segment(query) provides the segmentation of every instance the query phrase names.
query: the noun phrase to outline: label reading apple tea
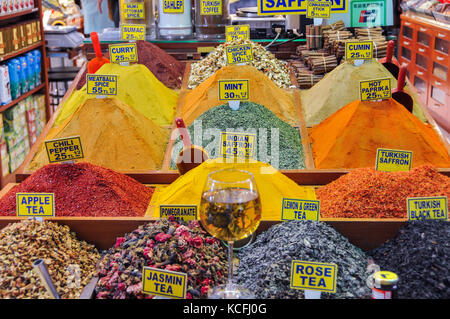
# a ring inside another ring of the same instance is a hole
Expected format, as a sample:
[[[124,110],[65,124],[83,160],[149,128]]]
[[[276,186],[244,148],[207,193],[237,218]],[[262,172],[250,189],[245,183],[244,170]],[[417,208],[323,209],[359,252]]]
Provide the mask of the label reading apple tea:
[[[52,193],[16,193],[16,213],[17,217],[54,217],[55,213],[54,194]]]

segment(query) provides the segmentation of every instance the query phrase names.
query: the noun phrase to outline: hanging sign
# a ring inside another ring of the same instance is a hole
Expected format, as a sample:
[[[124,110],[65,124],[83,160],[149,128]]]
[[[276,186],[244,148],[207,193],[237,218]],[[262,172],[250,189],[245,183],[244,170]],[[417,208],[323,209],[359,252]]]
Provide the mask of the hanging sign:
[[[307,3],[307,15],[306,13],[307,18],[317,18],[330,19],[331,13],[331,2],[329,1],[313,0],[308,0]]]
[[[173,271],[159,269],[151,267],[144,267],[142,273],[142,292],[147,294],[163,296],[178,299],[185,299],[186,295],[187,278],[187,274]]]
[[[237,100],[241,101],[249,99],[249,80],[219,80],[219,100]]]
[[[54,193],[16,193],[16,213],[18,217],[54,217],[55,215]]]
[[[222,15],[222,0],[200,0],[200,15]]]
[[[177,222],[183,221],[188,222],[193,220],[197,220],[197,205],[160,205],[160,218],[167,218],[172,215]]]
[[[226,42],[239,39],[248,40],[250,39],[250,26],[248,25],[230,25],[225,27],[226,35]]]
[[[242,44],[244,45],[240,45],[230,46],[226,47],[226,58],[227,64],[234,64],[251,62],[253,59],[252,46],[248,44]]]
[[[387,10],[386,0],[351,0],[351,27],[364,27],[366,28],[382,26],[386,26],[386,8]]]
[[[307,14],[307,0],[257,0],[258,11],[258,15],[270,15],[303,14]],[[343,13],[347,12],[348,0],[332,0],[326,1],[320,2],[330,2],[330,13]]]
[[[435,197],[423,197],[407,198],[407,210],[408,220],[426,220],[431,219],[448,220],[448,202],[446,196],[439,196]]]
[[[128,41],[145,40],[146,34],[146,25],[144,24],[122,24],[121,27],[121,40],[126,41]]]
[[[179,14],[184,13],[184,1],[182,0],[163,0],[163,13],[175,14]]]
[[[90,74],[86,74],[86,80],[87,94],[98,95],[96,96],[113,95],[117,95],[117,75],[106,75]]]
[[[410,171],[412,163],[412,156],[414,154],[410,151],[397,150],[378,148],[377,150],[376,163],[375,170],[380,171],[390,172],[401,171]]]
[[[250,158],[254,158],[256,154],[256,146],[255,148],[256,140],[256,134],[227,132],[221,132],[221,142],[220,155],[224,157],[235,157],[248,159]]]
[[[291,266],[290,288],[292,289],[315,290],[323,292],[336,293],[337,265],[332,263],[326,263],[303,261],[293,260]]]
[[[282,201],[281,220],[310,220],[319,221],[320,213],[320,201],[314,200],[305,200],[297,199],[283,198]]]
[[[374,100],[387,99],[391,98],[391,85],[390,78],[383,79],[379,79],[363,81],[360,82],[360,101],[369,101]]]
[[[134,62],[138,62],[137,46],[136,43],[127,43],[123,44],[110,44],[109,47],[109,54],[111,63],[117,63]]]
[[[369,60],[373,58],[373,41],[346,41],[345,44],[345,58],[347,61],[354,60]]]
[[[144,2],[126,2],[128,3],[123,3],[123,7],[122,7],[124,19],[145,19],[145,11]]]
[[[80,137],[77,136],[73,137],[49,140],[45,141],[45,146],[47,153],[48,158],[50,163],[63,162],[71,161],[84,158],[84,155],[82,147]]]

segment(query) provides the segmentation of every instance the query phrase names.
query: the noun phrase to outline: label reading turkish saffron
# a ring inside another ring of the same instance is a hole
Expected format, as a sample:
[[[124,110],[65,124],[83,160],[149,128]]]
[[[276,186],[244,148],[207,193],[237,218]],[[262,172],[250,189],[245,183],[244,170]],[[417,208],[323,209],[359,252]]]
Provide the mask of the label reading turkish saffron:
[[[298,289],[315,290],[324,292],[335,293],[336,291],[337,265],[332,263],[324,263],[304,261],[293,260],[291,266],[290,289]]]
[[[222,0],[200,0],[200,15],[222,15]]]
[[[423,197],[407,198],[407,208],[408,220],[426,220],[431,219],[448,220],[448,200],[446,196],[439,196],[435,197]]]
[[[144,24],[122,24],[121,27],[121,40],[128,41],[145,40],[146,32],[146,25]]]
[[[373,58],[373,42],[371,41],[346,41],[345,44],[345,59],[349,61],[352,60],[368,60]]]
[[[391,96],[391,85],[390,78],[386,78],[384,79],[377,79],[364,81],[360,81],[360,100],[365,101],[385,99],[389,99]]]
[[[187,221],[197,220],[197,206],[195,205],[160,205],[160,218],[168,218],[169,216],[173,216],[176,222],[177,221],[178,222],[182,221],[189,222]]]
[[[166,13],[170,13],[179,14],[184,13],[184,1],[182,0],[163,0],[163,12]]]
[[[113,63],[137,62],[138,62],[137,46],[136,43],[128,43],[126,44],[111,44],[109,45],[109,49],[110,61]]]
[[[249,99],[249,80],[219,80],[219,100],[236,100],[243,101]]]
[[[319,1],[312,0],[308,0],[307,3],[307,18],[320,18],[329,19],[331,14],[331,2],[318,0]]]
[[[16,193],[16,213],[18,217],[55,217],[54,193]]]
[[[307,11],[307,1],[303,0],[296,0],[298,1],[290,0],[257,0],[258,15],[272,15],[301,14],[305,14]],[[347,12],[348,0],[338,0],[334,1],[325,1],[330,3],[330,9],[332,13],[343,13]]]
[[[248,40],[250,39],[250,26],[248,25],[230,25],[225,27],[226,35],[226,41],[228,42],[230,41],[239,39]]]
[[[376,163],[375,170],[380,171],[390,172],[399,171],[408,171],[411,169],[413,153],[411,151],[397,150],[378,148],[377,151]]]
[[[50,163],[60,162],[71,161],[84,158],[84,155],[81,143],[80,136],[72,137],[57,139],[49,140],[45,141],[45,145],[49,162]]]
[[[187,274],[173,271],[165,270],[158,269],[150,267],[144,267],[142,274],[142,292],[148,294],[169,297],[179,299],[185,299],[186,295],[187,278]]]
[[[117,75],[105,75],[91,74],[87,74],[86,77],[87,94],[98,95],[117,95]]]
[[[226,58],[227,64],[234,64],[251,62],[253,59],[252,46],[247,44],[242,45],[230,46],[226,47]]]
[[[320,213],[320,201],[314,200],[307,200],[295,199],[283,198],[282,201],[281,220],[312,220],[319,221]]]
[[[123,15],[125,19],[145,19],[145,11],[144,2],[128,2],[123,4],[122,11],[123,9]]]
[[[256,134],[243,133],[225,132],[221,132],[221,145],[220,154],[224,157],[234,157],[247,159],[255,157],[255,152]]]

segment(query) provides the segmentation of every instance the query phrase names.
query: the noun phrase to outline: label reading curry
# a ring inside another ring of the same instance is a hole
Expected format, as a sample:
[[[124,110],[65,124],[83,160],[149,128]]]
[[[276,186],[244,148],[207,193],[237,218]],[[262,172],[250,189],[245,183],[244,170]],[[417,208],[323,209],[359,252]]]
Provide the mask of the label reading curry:
[[[314,200],[305,200],[297,199],[283,198],[282,201],[281,220],[310,220],[319,221],[320,215],[320,201]]]
[[[134,19],[145,19],[145,11],[144,2],[126,2],[128,3],[123,3],[123,8],[122,6],[123,14],[124,18],[133,20]]]
[[[290,289],[298,289],[315,290],[324,292],[335,293],[336,291],[337,265],[332,263],[326,263],[303,261],[293,260],[291,266]]]
[[[188,222],[188,221],[197,220],[197,205],[160,205],[160,218],[167,218],[172,215],[177,222],[183,221]]]
[[[345,59],[349,61],[352,60],[369,60],[373,58],[373,42],[371,41],[346,41],[345,44]]]
[[[249,99],[249,80],[219,80],[219,100],[236,100],[243,101]]]
[[[227,42],[239,39],[248,40],[250,39],[250,27],[247,23],[247,25],[229,25],[225,27],[226,35],[226,42]]]
[[[146,25],[144,24],[122,24],[121,27],[121,40],[126,41],[128,41],[145,40],[146,34]]]
[[[255,146],[256,142],[256,134],[243,133],[225,132],[221,132],[221,147],[219,155],[230,158],[232,157],[248,159],[253,159],[256,154]]]
[[[411,151],[397,150],[378,148],[377,150],[376,163],[375,170],[380,171],[390,172],[401,171],[408,171],[411,169],[413,153]]]
[[[386,78],[382,79],[377,79],[364,81],[360,81],[360,101],[367,101],[385,99],[389,99],[391,96],[391,83],[390,78]]]
[[[128,43],[124,44],[113,44],[109,45],[109,49],[110,61],[113,63],[136,62],[138,62],[137,46],[136,43]]]
[[[222,0],[200,0],[200,15],[222,15]]]
[[[82,147],[80,137],[76,136],[72,137],[57,139],[49,140],[45,141],[45,146],[47,153],[48,158],[50,163],[63,162],[67,161],[71,161],[84,158],[84,155]]]
[[[54,193],[16,193],[16,213],[18,217],[54,217],[55,215]]]
[[[110,75],[90,74],[86,74],[86,80],[87,94],[96,95],[117,95],[117,75]]]
[[[227,64],[234,64],[251,62],[253,59],[252,46],[248,44],[243,44],[245,45],[240,45],[230,46],[226,47],[226,58]]]
[[[423,197],[407,198],[407,208],[408,220],[426,220],[431,219],[448,220],[448,200],[446,196],[439,196],[435,197]]]
[[[184,13],[184,1],[182,0],[163,0],[163,13],[170,13],[179,14]]]
[[[331,2],[329,1],[313,0],[308,0],[307,3],[307,18],[318,18],[329,19],[331,14]]]
[[[185,299],[186,295],[187,278],[187,274],[173,271],[158,269],[150,267],[144,267],[142,273],[142,292],[148,294],[169,297],[177,299]]]

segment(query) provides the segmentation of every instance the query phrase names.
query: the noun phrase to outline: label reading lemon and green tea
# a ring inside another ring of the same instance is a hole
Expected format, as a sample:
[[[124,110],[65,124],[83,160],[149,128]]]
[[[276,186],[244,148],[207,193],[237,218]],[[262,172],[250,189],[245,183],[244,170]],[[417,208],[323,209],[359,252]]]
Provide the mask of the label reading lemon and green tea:
[[[235,100],[244,101],[249,99],[249,80],[219,80],[219,100]]]
[[[387,99],[391,98],[391,82],[389,77],[384,79],[378,79],[363,81],[360,82],[360,101],[369,101],[374,100]]]
[[[222,0],[200,0],[200,15],[222,15]]]
[[[145,19],[145,11],[144,2],[127,2],[129,3],[124,3],[122,9],[124,18],[127,19],[133,20],[134,19]]]
[[[128,41],[145,40],[146,34],[146,25],[144,24],[122,24],[121,27],[121,40],[126,41]]]
[[[423,197],[407,198],[407,208],[408,220],[426,220],[431,219],[448,220],[448,200],[446,196],[439,196],[435,197]]]
[[[186,297],[187,275],[186,273],[183,273],[166,270],[158,269],[150,267],[144,267],[142,273],[142,292],[148,294],[169,297],[177,299],[183,299]]]
[[[373,58],[373,42],[371,41],[346,41],[345,44],[345,59],[349,61],[352,60],[368,60]]]
[[[163,0],[163,13],[167,13],[178,14],[184,13],[184,1],[182,0]]]
[[[297,199],[283,198],[282,201],[281,220],[312,220],[319,221],[320,215],[320,201],[314,200],[305,200]]]
[[[375,170],[380,171],[390,172],[401,171],[408,171],[411,169],[413,153],[411,151],[397,150],[378,148],[377,151],[376,163]]]
[[[248,44],[242,44],[244,45],[240,45],[230,46],[226,47],[226,58],[227,64],[237,64],[251,62],[253,59],[252,46]]]
[[[337,264],[305,261],[293,260],[291,266],[290,289],[315,290],[323,292],[336,293]]]
[[[54,217],[55,213],[54,194],[52,193],[16,193],[16,213],[18,217]]]
[[[109,75],[91,74],[87,74],[86,77],[87,94],[95,95],[99,96],[110,95],[117,95],[117,75]]]
[[[329,19],[331,14],[331,2],[327,1],[313,0],[308,0],[307,3],[307,18],[318,18]]]
[[[248,25],[230,25],[225,27],[226,35],[226,42],[227,42],[239,39],[248,40],[250,39],[250,26]]]
[[[197,205],[160,205],[160,218],[168,218],[171,216],[175,217],[173,218],[178,222],[183,221],[188,222],[193,220],[197,220]]]
[[[124,44],[110,44],[109,47],[109,52],[111,64],[112,63],[138,62],[137,46],[136,43],[128,43]]]
[[[220,155],[227,158],[231,158],[233,157],[247,159],[253,159],[256,154],[256,134],[243,133],[225,132],[221,132],[221,151]]]
[[[45,146],[47,153],[48,158],[50,163],[62,162],[71,161],[84,158],[84,155],[82,147],[80,137],[77,136],[73,137],[49,140],[45,141]]]

